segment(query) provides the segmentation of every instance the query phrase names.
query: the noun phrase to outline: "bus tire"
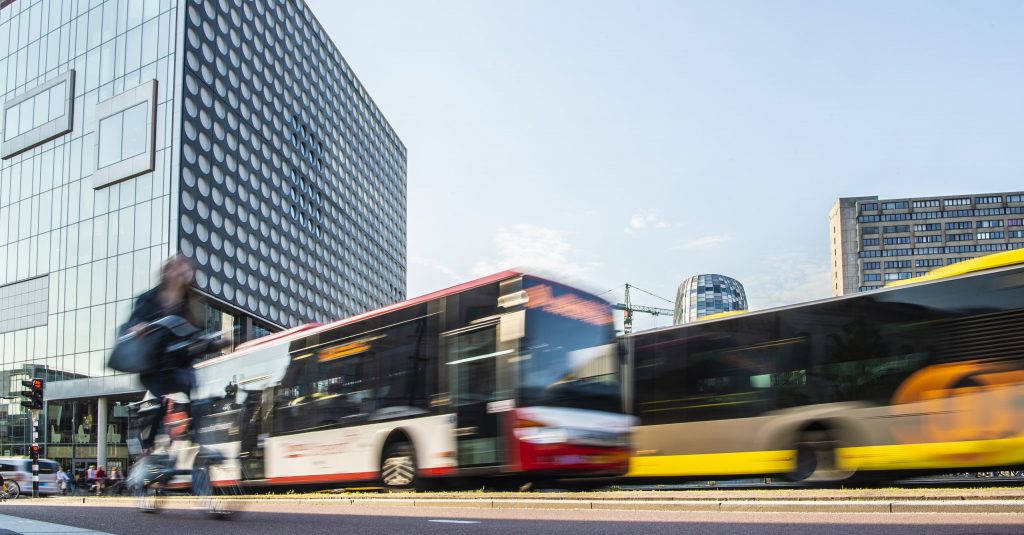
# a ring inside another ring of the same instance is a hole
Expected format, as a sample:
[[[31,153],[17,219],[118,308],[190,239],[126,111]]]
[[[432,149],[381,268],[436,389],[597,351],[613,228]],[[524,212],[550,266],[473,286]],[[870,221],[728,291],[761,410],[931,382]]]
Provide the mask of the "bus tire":
[[[412,444],[404,441],[399,441],[387,445],[384,449],[381,459],[381,482],[386,490],[402,490],[414,488],[418,484],[416,460]]]
[[[814,425],[802,431],[795,442],[795,453],[796,457],[794,469],[787,477],[796,482],[825,484],[839,482],[848,479],[853,475],[852,471],[839,469],[836,451],[840,444],[832,430],[824,426]]]

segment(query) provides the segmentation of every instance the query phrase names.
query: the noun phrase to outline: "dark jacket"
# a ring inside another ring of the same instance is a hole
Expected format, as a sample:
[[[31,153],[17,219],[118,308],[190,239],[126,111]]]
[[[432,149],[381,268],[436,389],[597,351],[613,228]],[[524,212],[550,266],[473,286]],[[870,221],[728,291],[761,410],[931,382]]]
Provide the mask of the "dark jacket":
[[[165,308],[161,304],[159,300],[159,286],[141,294],[137,297],[130,317],[126,323],[121,327],[120,332],[122,334],[130,328],[141,323],[148,323],[169,315],[181,316],[191,321],[187,302],[181,302],[173,306]]]
[[[163,354],[161,360],[160,369],[140,374],[140,382],[155,395],[162,396],[177,392],[189,393],[195,382],[194,375],[191,365],[191,360],[168,359],[169,355]],[[182,302],[170,307],[163,307],[159,300],[159,286],[138,296],[129,319],[121,328],[119,332],[124,333],[129,328],[141,323],[149,323],[167,316],[180,316],[189,321],[191,316],[187,299]]]

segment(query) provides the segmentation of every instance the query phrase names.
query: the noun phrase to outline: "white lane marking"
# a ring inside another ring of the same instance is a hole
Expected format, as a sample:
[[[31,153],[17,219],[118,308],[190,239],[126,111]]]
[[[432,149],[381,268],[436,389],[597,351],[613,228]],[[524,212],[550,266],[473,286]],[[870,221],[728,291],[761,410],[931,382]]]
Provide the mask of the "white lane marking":
[[[22,518],[8,515],[0,514],[0,525],[6,530],[25,535],[32,534],[64,534],[87,535],[112,535],[105,533],[77,527],[46,522]]]
[[[432,519],[428,522],[444,523],[461,524],[479,524],[479,521],[462,520],[444,519]]]

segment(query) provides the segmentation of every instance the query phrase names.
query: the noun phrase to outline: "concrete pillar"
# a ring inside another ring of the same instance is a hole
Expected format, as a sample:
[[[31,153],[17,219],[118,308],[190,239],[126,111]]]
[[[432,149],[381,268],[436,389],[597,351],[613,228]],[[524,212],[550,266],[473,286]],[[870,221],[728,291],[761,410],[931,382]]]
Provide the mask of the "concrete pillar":
[[[97,410],[98,414],[96,431],[97,441],[97,466],[102,466],[106,467],[107,462],[106,455],[108,417],[107,397],[99,397],[97,400]]]

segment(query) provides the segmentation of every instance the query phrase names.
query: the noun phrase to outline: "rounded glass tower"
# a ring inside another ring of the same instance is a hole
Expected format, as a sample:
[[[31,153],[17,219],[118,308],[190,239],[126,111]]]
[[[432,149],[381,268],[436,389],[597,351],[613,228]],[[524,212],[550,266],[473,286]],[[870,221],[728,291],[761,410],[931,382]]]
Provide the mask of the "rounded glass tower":
[[[744,287],[739,281],[733,278],[717,274],[699,274],[691,277],[682,283],[679,287],[675,304],[674,324],[680,324],[695,321],[705,316],[725,312],[746,310],[748,305]]]

